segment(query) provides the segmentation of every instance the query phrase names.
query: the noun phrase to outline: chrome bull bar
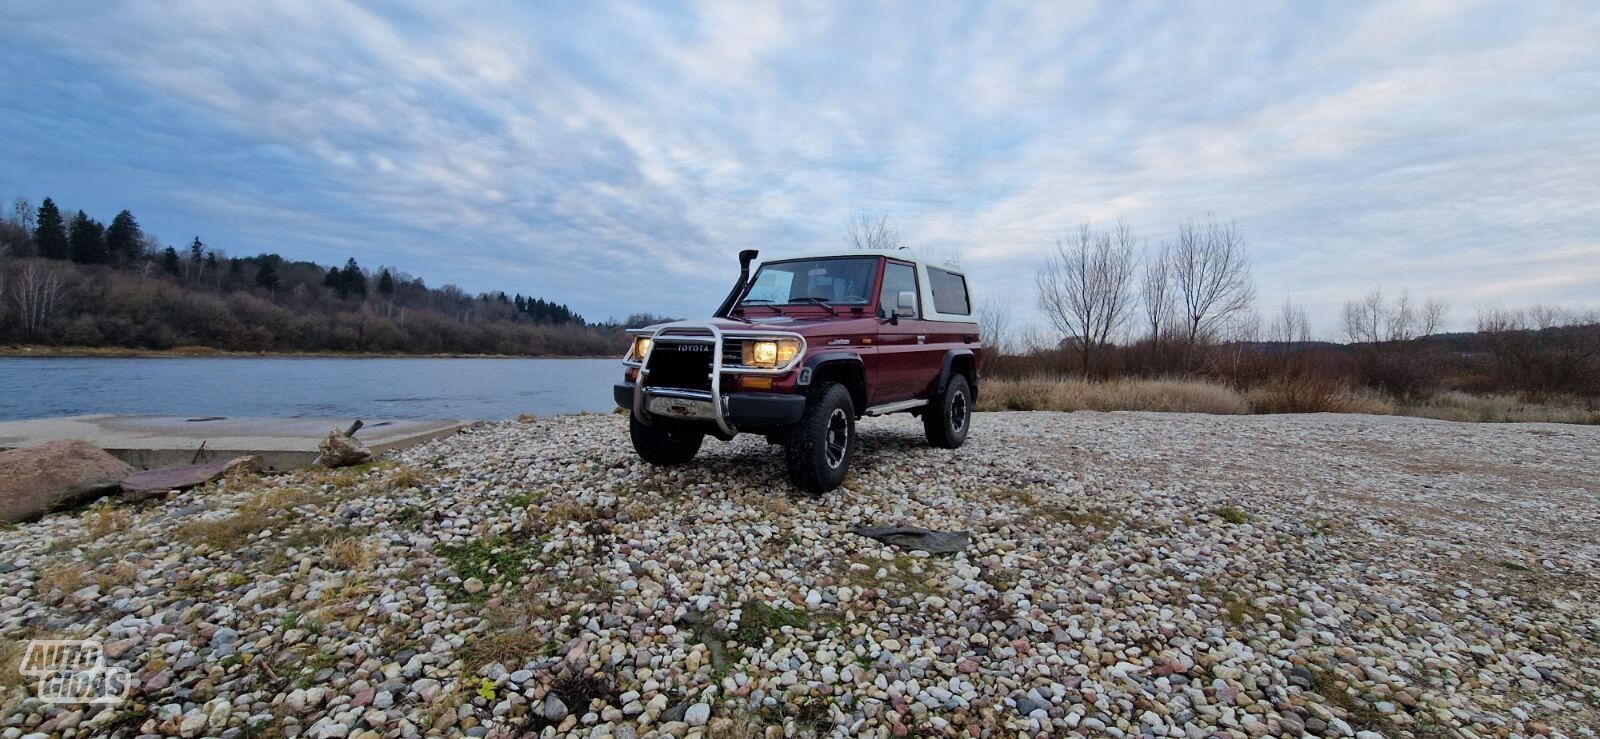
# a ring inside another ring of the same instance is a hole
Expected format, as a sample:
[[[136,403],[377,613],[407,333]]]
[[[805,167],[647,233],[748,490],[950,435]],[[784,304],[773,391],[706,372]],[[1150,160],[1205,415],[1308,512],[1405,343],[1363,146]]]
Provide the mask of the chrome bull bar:
[[[727,422],[726,399],[721,390],[721,377],[725,371],[740,374],[782,374],[790,371],[803,359],[807,346],[804,337],[794,332],[753,330],[726,331],[711,323],[686,321],[664,325],[651,334],[650,346],[639,360],[639,367],[633,393],[632,414],[642,424],[650,425],[649,400],[656,398],[671,399],[705,404],[710,407],[712,421],[724,435],[733,436],[737,430]],[[701,343],[711,346],[712,358],[709,381],[709,392],[685,388],[647,388],[650,358],[663,339],[669,343]],[[723,363],[724,338],[729,338],[796,339],[801,344],[794,360],[784,367],[771,369],[740,367],[726,368]]]

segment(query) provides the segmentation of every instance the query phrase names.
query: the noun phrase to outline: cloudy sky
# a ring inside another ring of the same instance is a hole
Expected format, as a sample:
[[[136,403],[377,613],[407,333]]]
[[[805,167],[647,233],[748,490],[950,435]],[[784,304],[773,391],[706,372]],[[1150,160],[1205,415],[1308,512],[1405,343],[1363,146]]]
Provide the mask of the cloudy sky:
[[[778,252],[838,246],[852,211],[890,213],[911,245],[961,258],[980,297],[1013,300],[1021,317],[1033,316],[1032,274],[1052,240],[1085,221],[1103,224],[1122,216],[1151,245],[1170,237],[1179,222],[1212,214],[1238,223],[1251,249],[1263,310],[1289,297],[1310,307],[1316,329],[1331,334],[1340,302],[1374,287],[1446,298],[1460,327],[1483,305],[1600,303],[1600,7],[1593,2],[1217,3],[692,3],[682,5],[386,2],[365,6],[328,0],[0,3],[0,198],[46,196],[106,220],[124,206],[168,243],[199,236],[234,255],[273,250],[293,258],[392,266],[439,283],[541,295],[568,303],[592,319],[644,311],[690,316],[707,314],[731,280],[738,248]]]

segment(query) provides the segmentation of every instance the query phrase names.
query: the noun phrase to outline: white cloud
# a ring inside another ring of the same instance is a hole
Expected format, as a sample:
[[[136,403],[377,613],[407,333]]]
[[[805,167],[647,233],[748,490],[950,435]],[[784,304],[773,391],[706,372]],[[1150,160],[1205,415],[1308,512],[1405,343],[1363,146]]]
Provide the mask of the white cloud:
[[[279,228],[262,248],[299,245],[321,261],[340,261],[364,237],[420,275],[441,271],[472,289],[535,289],[598,316],[650,310],[692,315],[716,302],[736,249],[838,245],[847,215],[857,208],[892,212],[912,242],[935,252],[960,251],[980,290],[1031,305],[1032,270],[1042,249],[1075,224],[1124,218],[1154,243],[1184,219],[1212,213],[1238,221],[1252,244],[1264,302],[1289,292],[1311,304],[1318,322],[1330,325],[1339,301],[1378,284],[1448,297],[1462,319],[1477,302],[1583,298],[1583,275],[1599,272],[1600,172],[1600,18],[1579,6],[1441,2],[1324,6],[1132,6],[1083,2],[946,5],[698,3],[678,13],[638,5],[538,7],[515,4],[373,6],[300,1],[84,6],[79,23],[60,24],[61,9],[19,6],[0,37],[35,54],[61,54],[109,85],[199,112],[192,120],[140,120],[139,125],[232,135],[246,150],[228,193],[174,193],[170,199],[232,215],[239,229]],[[127,166],[169,178],[178,165],[131,154]],[[59,167],[96,170],[63,154]]]

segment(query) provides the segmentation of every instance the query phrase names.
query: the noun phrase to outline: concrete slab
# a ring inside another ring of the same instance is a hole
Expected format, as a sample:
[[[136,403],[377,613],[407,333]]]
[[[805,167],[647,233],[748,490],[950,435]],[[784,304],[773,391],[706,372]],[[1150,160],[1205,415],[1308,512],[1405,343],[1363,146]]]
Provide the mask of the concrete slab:
[[[63,439],[81,439],[96,445],[129,464],[140,469],[223,461],[244,455],[258,455],[268,470],[288,470],[309,465],[317,456],[317,444],[332,428],[346,429],[354,419],[322,418],[254,418],[127,416],[105,414],[0,422],[0,449],[27,447]],[[471,422],[456,420],[420,419],[363,419],[366,425],[355,435],[376,453],[406,447],[454,433]]]

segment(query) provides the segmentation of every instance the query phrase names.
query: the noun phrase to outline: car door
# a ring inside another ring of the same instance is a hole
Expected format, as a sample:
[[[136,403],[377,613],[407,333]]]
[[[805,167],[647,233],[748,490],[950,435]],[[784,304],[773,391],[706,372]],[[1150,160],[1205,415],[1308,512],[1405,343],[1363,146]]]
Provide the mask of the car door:
[[[915,267],[910,263],[887,259],[878,299],[878,391],[873,393],[872,404],[877,405],[905,400],[916,396],[921,378],[921,352],[925,350],[926,333],[922,325],[922,296]],[[914,296],[914,315],[898,317],[894,315],[900,292],[911,292]]]

